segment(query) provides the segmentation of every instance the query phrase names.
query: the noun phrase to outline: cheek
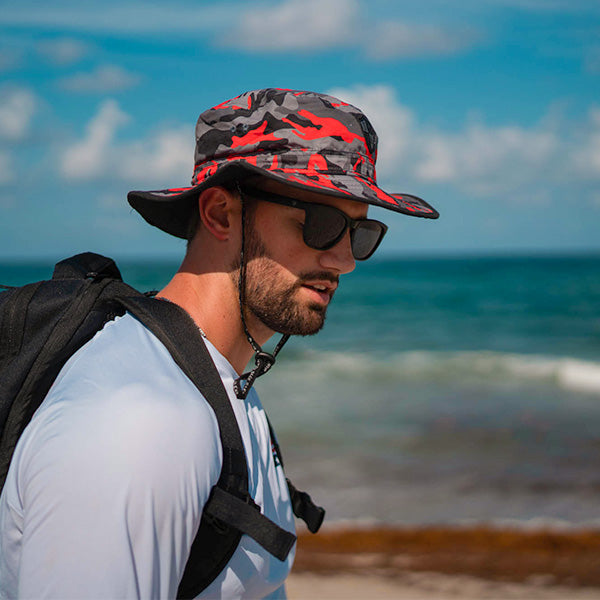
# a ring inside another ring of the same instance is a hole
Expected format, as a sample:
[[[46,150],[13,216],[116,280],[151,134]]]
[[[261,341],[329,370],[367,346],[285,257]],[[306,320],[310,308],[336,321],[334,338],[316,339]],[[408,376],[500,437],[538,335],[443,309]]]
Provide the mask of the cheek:
[[[303,272],[310,271],[315,269],[319,259],[319,252],[310,248],[304,243],[301,233],[294,233],[281,237],[278,241],[273,257],[280,265],[283,269],[295,275]]]
[[[294,212],[290,213],[284,208],[274,204],[262,203],[256,207],[254,224],[268,256],[279,265],[280,271],[285,278],[285,271],[295,278],[298,274],[313,271],[320,268],[319,264],[321,253],[317,250],[311,249],[305,244],[303,239],[302,222]]]
[[[285,264],[292,260],[297,260],[309,248],[304,244],[301,225],[295,220],[287,219],[284,221],[280,219],[279,222],[273,222],[265,223],[260,235],[269,256],[280,263]]]

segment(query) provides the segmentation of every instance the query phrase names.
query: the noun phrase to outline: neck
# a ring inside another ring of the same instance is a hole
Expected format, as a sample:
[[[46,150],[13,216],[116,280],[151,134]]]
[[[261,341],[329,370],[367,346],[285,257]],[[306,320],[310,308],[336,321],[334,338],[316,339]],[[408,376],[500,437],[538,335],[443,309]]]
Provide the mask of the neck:
[[[166,286],[157,295],[183,307],[210,341],[235,369],[237,373],[241,374],[252,357],[254,350],[246,338],[241,321],[237,287],[229,272],[222,270],[210,270],[199,272],[190,268],[185,260],[180,269]],[[255,319],[247,318],[247,326],[259,344],[265,343],[273,333]]]

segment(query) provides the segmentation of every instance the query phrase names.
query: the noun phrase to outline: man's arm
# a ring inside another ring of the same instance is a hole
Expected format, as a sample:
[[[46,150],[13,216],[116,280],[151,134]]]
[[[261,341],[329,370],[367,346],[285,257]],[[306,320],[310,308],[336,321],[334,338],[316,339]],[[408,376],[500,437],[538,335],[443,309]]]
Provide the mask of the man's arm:
[[[35,422],[25,441],[18,466],[23,515],[22,553],[19,574],[19,596],[41,598],[159,598],[174,597],[208,495],[220,472],[221,452],[215,416],[198,397],[180,390],[175,403],[172,391],[135,383],[124,388],[107,400],[57,401]]]

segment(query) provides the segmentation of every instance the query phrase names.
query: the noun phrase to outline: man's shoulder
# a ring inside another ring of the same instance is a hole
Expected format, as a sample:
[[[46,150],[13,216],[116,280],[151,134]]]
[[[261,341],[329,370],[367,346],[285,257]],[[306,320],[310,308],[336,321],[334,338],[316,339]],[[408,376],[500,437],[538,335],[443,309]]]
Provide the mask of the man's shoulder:
[[[98,389],[109,390],[132,386],[146,387],[159,393],[176,385],[185,389],[194,390],[192,382],[188,380],[176,364],[166,348],[144,325],[129,313],[110,322],[68,360],[56,379],[52,388],[51,393],[75,386],[79,395],[93,393]]]
[[[189,468],[199,472],[218,472],[221,452],[218,425],[215,415],[193,384],[180,370],[160,343],[140,322],[128,315],[109,324],[68,361],[23,435],[15,459],[28,471],[42,468],[53,474],[55,465],[67,465],[75,472],[83,470],[82,463],[96,473],[105,469],[121,471],[126,479],[129,472],[143,473],[149,481],[155,479],[159,487],[162,479],[177,475],[182,469]]]
[[[216,420],[207,402],[203,400],[195,385],[187,378],[158,339],[142,324],[131,315],[126,315],[109,323],[69,359],[61,371],[34,419],[62,421],[65,427],[71,426],[79,428],[94,427],[105,418],[114,423],[114,428],[128,426],[147,431],[161,431],[163,435],[178,435],[184,430],[196,429],[203,424],[210,430],[216,429]]]

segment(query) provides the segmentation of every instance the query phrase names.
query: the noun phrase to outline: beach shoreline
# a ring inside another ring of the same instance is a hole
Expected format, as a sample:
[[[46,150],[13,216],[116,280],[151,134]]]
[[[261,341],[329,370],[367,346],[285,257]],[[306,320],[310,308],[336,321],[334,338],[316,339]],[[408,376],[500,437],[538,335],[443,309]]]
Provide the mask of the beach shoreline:
[[[318,535],[300,534],[295,566],[288,582],[288,595],[291,600],[343,598],[440,598],[494,598],[600,598],[600,529],[563,531],[543,530],[532,531],[481,526],[473,527],[435,527],[414,528],[384,527],[330,527]]]

